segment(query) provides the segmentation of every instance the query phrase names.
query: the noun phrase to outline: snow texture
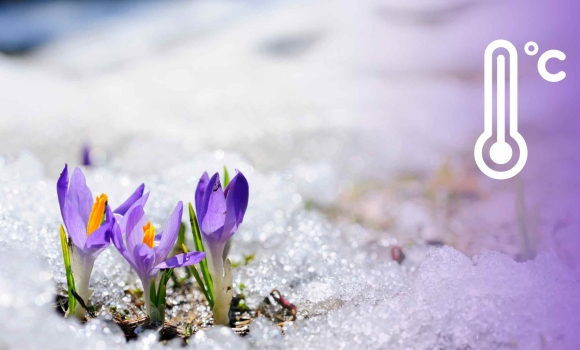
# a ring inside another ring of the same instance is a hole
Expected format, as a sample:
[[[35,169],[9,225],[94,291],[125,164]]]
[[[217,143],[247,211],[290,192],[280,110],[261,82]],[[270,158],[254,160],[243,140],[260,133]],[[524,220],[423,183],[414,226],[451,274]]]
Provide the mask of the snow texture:
[[[580,309],[579,286],[573,274],[553,255],[541,254],[533,261],[518,263],[498,252],[470,259],[450,247],[437,248],[418,245],[404,248],[408,258],[400,265],[390,259],[390,247],[398,242],[357,225],[343,226],[332,225],[318,213],[304,210],[299,197],[281,174],[261,175],[233,154],[217,160],[214,154],[198,154],[192,161],[172,167],[159,176],[130,176],[105,169],[87,170],[88,184],[95,192],[106,191],[112,203],[121,199],[143,180],[152,192],[147,210],[156,224],[162,223],[177,199],[191,200],[198,174],[207,168],[217,170],[225,162],[246,172],[251,188],[251,201],[244,224],[235,236],[231,256],[235,260],[242,254],[256,253],[256,261],[235,270],[235,283],[244,283],[249,306],[254,307],[274,288],[280,289],[299,309],[299,320],[285,325],[284,336],[278,326],[263,318],[258,318],[251,326],[251,334],[243,339],[226,329],[213,329],[196,334],[192,346],[204,348],[290,348],[495,349],[570,349],[580,346],[580,339],[575,327]],[[4,159],[0,168],[1,186],[0,213],[0,278],[3,287],[0,293],[2,344],[15,347],[103,348],[112,346],[134,348],[163,346],[155,341],[155,333],[141,335],[138,341],[126,344],[119,329],[104,316],[84,326],[58,317],[52,306],[56,286],[63,288],[65,281],[58,237],[59,216],[54,179],[46,178],[37,160],[29,154],[23,154],[17,159]],[[123,308],[130,301],[122,294],[125,286],[139,283],[130,268],[114,249],[108,249],[96,262],[90,286],[96,290],[90,302]],[[180,346],[175,340],[170,346]]]

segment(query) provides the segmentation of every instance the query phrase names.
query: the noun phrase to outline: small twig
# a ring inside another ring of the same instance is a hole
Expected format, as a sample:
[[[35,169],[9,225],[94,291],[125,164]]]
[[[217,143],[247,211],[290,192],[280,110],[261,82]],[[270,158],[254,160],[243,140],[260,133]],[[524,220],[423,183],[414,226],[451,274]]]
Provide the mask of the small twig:
[[[236,323],[236,327],[240,327],[248,325],[252,323],[253,319],[249,319],[247,320],[237,321]]]
[[[142,306],[143,304],[140,297],[133,291],[133,290],[129,289],[125,292],[128,293],[131,297],[134,305],[138,306]]]
[[[291,303],[285,298],[283,296],[279,290],[277,289],[273,289],[270,294],[275,301],[285,309],[289,311],[293,318],[293,320],[296,320],[297,309],[296,306]]]
[[[402,263],[405,259],[405,255],[403,252],[402,248],[399,246],[392,246],[391,249],[391,258],[399,264],[403,264]]]
[[[112,314],[114,322],[119,325],[123,332],[125,336],[126,340],[137,339],[137,334],[133,331],[138,327],[149,323],[149,319],[147,316],[133,319],[125,320],[123,315],[117,312],[113,312]]]
[[[132,306],[129,310],[133,313],[136,318],[139,318],[140,317],[138,313],[137,312]]]

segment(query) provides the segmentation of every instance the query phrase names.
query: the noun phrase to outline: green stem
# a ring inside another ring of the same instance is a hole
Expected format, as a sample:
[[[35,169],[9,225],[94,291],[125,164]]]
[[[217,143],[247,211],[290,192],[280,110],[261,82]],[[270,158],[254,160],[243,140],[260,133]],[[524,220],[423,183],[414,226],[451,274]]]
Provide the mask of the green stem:
[[[192,229],[193,238],[194,238],[195,249],[200,252],[205,252],[202,241],[199,226],[196,215],[194,211],[191,203],[189,203],[189,210],[190,222]],[[209,272],[207,261],[207,255],[200,263],[200,268],[207,287],[207,291],[213,303],[214,298],[213,287],[213,282],[211,276]]]
[[[75,308],[76,304],[76,300],[73,294],[73,291],[76,292],[75,288],[75,284],[70,260],[70,253],[68,247],[67,236],[64,227],[60,224],[60,238],[63,257],[66,274],[67,281],[68,303],[68,309],[69,315]]]
[[[213,308],[213,300],[209,294],[206,287],[199,274],[195,265],[191,265],[193,266],[189,266],[190,270],[199,286],[203,293],[211,308],[212,306]],[[188,252],[187,247],[183,246],[182,250],[186,253]]]

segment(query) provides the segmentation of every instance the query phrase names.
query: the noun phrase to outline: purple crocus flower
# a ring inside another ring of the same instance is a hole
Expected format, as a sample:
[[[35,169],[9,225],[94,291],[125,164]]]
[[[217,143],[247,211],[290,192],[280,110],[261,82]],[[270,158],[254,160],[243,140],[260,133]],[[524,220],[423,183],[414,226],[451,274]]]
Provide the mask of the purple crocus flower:
[[[243,219],[248,204],[249,194],[249,185],[243,174],[236,169],[236,174],[224,191],[222,188],[218,173],[214,174],[211,179],[205,171],[198,184],[195,196],[196,210],[200,226],[201,234],[207,256],[208,266],[213,282],[214,304],[213,311],[215,324],[229,325],[229,318],[228,314],[233,292],[232,283],[231,264],[224,253],[229,240],[237,230]]]
[[[167,259],[176,242],[181,223],[183,204],[179,202],[168,220],[164,230],[160,235],[155,235],[155,229],[147,219],[143,209],[147,196],[143,196],[144,200],[137,201],[128,210],[126,215],[121,219],[115,221],[112,238],[114,245],[135,271],[141,280],[145,297],[146,308],[151,321],[164,321],[156,309],[155,305],[151,305],[150,296],[150,286],[152,281],[157,279],[160,269],[166,269],[192,265],[200,262],[206,255],[202,252],[192,252],[179,254]]]
[[[61,214],[69,237],[69,242],[72,242],[71,249],[71,264],[77,293],[88,305],[88,300],[92,292],[89,288],[89,282],[94,262],[99,254],[109,246],[111,234],[114,222],[114,216],[108,204],[108,199],[106,195],[102,194],[94,199],[90,190],[87,186],[85,176],[79,168],[75,168],[69,182],[68,167],[66,164],[57,182],[57,192]],[[144,185],[140,185],[128,201],[135,202],[143,195]],[[78,303],[74,313],[80,318],[84,318],[85,310]],[[119,208],[115,212],[123,214],[123,208]],[[126,202],[121,206],[129,204]]]
[[[90,159],[91,148],[88,144],[84,144],[82,148],[82,154],[81,152],[82,158],[82,165],[87,166],[92,166],[91,157]]]
[[[241,172],[236,169],[236,174],[224,191],[222,188],[218,172],[210,179],[206,171],[202,176],[197,187],[195,197],[196,210],[201,229],[202,237],[210,250],[212,250],[212,256],[219,256],[216,254],[223,251],[226,244],[237,230],[239,226],[243,221],[244,215],[247,208],[249,196],[249,186],[247,180]]]

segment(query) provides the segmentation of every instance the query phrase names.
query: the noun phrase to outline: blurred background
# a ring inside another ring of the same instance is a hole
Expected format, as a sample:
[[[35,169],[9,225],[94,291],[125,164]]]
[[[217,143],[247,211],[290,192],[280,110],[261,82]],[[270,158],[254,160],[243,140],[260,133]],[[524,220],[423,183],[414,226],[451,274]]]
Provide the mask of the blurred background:
[[[577,237],[578,191],[578,68],[579,49],[575,35],[580,14],[574,1],[476,0],[331,0],[22,0],[0,2],[0,154],[10,158],[28,151],[40,160],[48,177],[55,178],[65,162],[78,164],[85,147],[93,166],[103,166],[129,173],[158,173],[201,152],[212,152],[218,158],[238,153],[261,172],[282,172],[301,193],[306,207],[322,211],[331,218],[367,226],[410,243],[449,244],[470,255],[496,249],[521,260],[533,258],[539,249],[555,250],[574,267],[574,250],[567,244]],[[520,53],[520,130],[526,139],[531,154],[525,169],[516,179],[501,181],[486,179],[473,162],[473,146],[483,127],[483,51],[492,40],[509,39]],[[523,45],[530,40],[538,42],[540,53],[553,48],[566,52],[567,60],[548,64],[550,71],[566,70],[567,78],[559,84],[545,82],[537,73],[537,58],[524,55]]]

